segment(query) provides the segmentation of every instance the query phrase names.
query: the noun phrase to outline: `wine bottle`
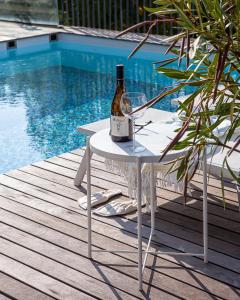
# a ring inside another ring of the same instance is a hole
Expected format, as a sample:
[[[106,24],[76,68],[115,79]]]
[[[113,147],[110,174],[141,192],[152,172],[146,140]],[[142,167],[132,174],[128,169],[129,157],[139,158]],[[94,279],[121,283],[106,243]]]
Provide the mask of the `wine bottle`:
[[[120,105],[121,98],[123,94],[124,92],[125,94],[124,73],[124,66],[122,65],[117,65],[116,67],[117,83],[114,97],[112,103],[111,107],[110,130],[111,137],[114,142],[126,142],[132,140],[132,121],[123,115]]]

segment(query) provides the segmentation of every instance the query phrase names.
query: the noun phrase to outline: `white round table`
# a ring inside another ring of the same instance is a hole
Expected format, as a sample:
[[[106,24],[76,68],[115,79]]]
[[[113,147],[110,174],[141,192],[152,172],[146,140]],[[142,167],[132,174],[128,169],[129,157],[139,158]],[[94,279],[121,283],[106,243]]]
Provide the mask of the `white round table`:
[[[179,127],[173,124],[159,123],[152,123],[147,126],[137,133],[136,134],[136,146],[142,146],[147,150],[137,153],[133,152],[132,147],[133,142],[116,143],[112,141],[111,137],[109,134],[109,129],[105,129],[98,132],[91,137],[90,142],[91,151],[105,158],[119,161],[132,162],[136,162],[136,158],[141,158],[141,162],[151,163],[158,162],[162,155],[163,151],[169,143],[170,141],[176,134],[175,130]],[[165,157],[164,161],[170,161],[174,159],[184,151],[171,151]]]
[[[149,251],[151,240],[154,233],[155,221],[155,202],[154,169],[153,164],[159,162],[162,156],[163,151],[170,142],[176,135],[175,131],[179,126],[173,124],[159,123],[152,123],[145,127],[136,134],[136,144],[142,146],[147,150],[137,153],[133,152],[132,147],[131,148],[133,142],[116,143],[111,140],[111,136],[109,134],[109,129],[104,129],[98,132],[89,138],[88,139],[86,152],[87,156],[87,188],[88,210],[88,254],[89,258],[92,258],[92,252],[101,250],[92,250],[91,231],[91,160],[92,152],[107,159],[132,163],[136,163],[137,181],[137,200],[138,222],[138,268],[139,290],[142,290],[142,279],[148,253],[156,254],[156,252]],[[148,249],[144,250],[145,254],[144,261],[142,255],[143,251],[142,246],[142,200],[141,177],[141,167],[142,163],[149,163],[151,170],[150,174],[151,190],[151,231],[147,248]],[[204,256],[204,261],[207,262],[207,189],[206,180],[204,180],[204,206],[203,204],[204,253],[184,253],[174,252],[170,253],[162,252],[158,252],[158,254],[189,255],[200,256]],[[169,151],[164,158],[162,162],[171,161],[181,155],[185,155],[183,151]],[[109,252],[130,252],[128,251],[121,250],[119,251],[109,250]],[[205,158],[203,162],[207,161]],[[205,168],[206,171],[206,166],[204,162]]]

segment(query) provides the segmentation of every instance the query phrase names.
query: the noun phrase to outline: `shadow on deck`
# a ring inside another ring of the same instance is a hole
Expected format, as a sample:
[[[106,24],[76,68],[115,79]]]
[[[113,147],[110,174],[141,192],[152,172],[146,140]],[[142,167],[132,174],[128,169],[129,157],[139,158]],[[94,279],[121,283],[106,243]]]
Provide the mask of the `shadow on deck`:
[[[84,150],[79,149],[0,176],[0,226],[1,230],[0,265],[0,288],[3,299],[74,299],[186,299],[240,299],[240,215],[238,211],[237,195],[233,185],[228,184],[225,191],[226,201],[226,210],[222,206],[220,181],[211,177],[209,191],[209,264],[205,265],[201,259],[196,257],[149,256],[144,276],[144,293],[138,292],[137,269],[137,254],[125,254],[95,253],[93,262],[87,258],[87,246],[86,213],[78,207],[76,199],[85,193],[86,180],[80,190],[72,184]],[[201,187],[202,178],[201,174],[193,178],[194,191],[186,207],[182,203],[182,196],[173,191],[165,189],[157,189],[159,210],[156,217],[156,235],[153,240],[153,249],[160,249],[164,251],[187,251],[198,252],[202,250],[202,210]],[[94,216],[93,227],[93,243],[95,248],[102,249],[108,248],[137,250],[136,227],[136,213],[122,217],[104,218]],[[101,157],[94,156],[92,163],[92,177],[93,190],[107,189],[121,186],[124,199],[127,195],[127,188],[122,178],[106,171]],[[143,234],[145,241],[150,232],[150,217],[148,213],[143,213]]]

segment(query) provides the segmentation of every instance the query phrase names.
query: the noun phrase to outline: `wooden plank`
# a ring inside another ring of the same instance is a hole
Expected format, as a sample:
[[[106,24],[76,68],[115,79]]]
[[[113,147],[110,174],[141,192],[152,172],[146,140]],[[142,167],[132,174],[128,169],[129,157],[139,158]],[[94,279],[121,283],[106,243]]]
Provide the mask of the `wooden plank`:
[[[26,199],[21,193],[15,193],[15,198],[19,201],[23,201],[27,205],[34,205],[34,207],[39,209],[45,212],[48,212],[53,215],[63,220],[63,219],[68,221],[72,224],[80,225],[81,229],[83,226],[83,224],[86,224],[86,221],[81,221],[78,215],[77,220],[78,224],[75,223],[73,217],[75,214],[73,211],[64,213],[65,210],[61,208],[59,209],[53,207],[50,203],[42,204],[39,198],[35,200],[37,201],[33,201],[33,197],[27,195]],[[106,224],[102,223],[94,222],[94,230],[99,233],[105,235],[108,231],[108,235],[112,234],[116,240],[117,238],[121,241],[125,243],[127,242],[131,245],[135,245],[135,238],[131,236],[129,231],[124,234],[118,229],[110,227]],[[202,264],[202,260],[199,260],[192,257],[188,257],[183,260],[190,262],[186,265],[189,267],[197,265],[198,270],[203,270],[203,272],[206,272],[206,267]],[[223,271],[217,271],[219,276],[219,272],[225,275],[230,271],[228,269]],[[43,224],[47,224],[53,220],[49,220],[46,217]],[[234,280],[235,282],[236,275],[233,275]],[[169,260],[173,259],[172,257],[168,257]],[[14,208],[17,213],[17,209],[15,206]],[[5,206],[6,210],[9,208]],[[166,247],[163,248],[170,250]],[[121,220],[119,217],[119,223]],[[64,225],[65,230],[66,225]],[[211,271],[212,265],[210,269]]]
[[[60,174],[54,173],[48,170],[50,164],[46,162],[42,162],[39,167],[35,166],[26,166],[20,170],[28,173],[48,180],[74,189],[78,190],[80,189],[73,186],[73,180]],[[172,223],[177,224],[184,228],[190,229],[194,229],[195,231],[202,232],[202,222],[188,217],[189,216],[180,215],[174,211],[167,210],[159,206],[158,209],[159,213],[155,215],[157,219],[159,218],[167,221],[171,221]],[[224,229],[218,230],[220,229],[216,227],[211,225],[209,227],[209,235],[217,238],[225,240],[229,243],[234,243],[232,244],[240,245],[240,241],[239,234],[234,233]]]
[[[69,198],[75,200],[80,196],[78,191],[69,188],[56,183],[52,183],[45,179],[40,178],[29,174],[19,172],[19,171],[15,170],[9,174],[15,178],[20,178],[25,182],[30,183],[47,190],[51,192],[57,191],[59,195],[68,197]],[[201,233],[193,232],[184,230],[180,228],[176,227],[176,225],[171,224],[162,220],[160,225],[157,224],[156,228],[171,235],[177,236],[200,245],[201,245],[202,235]],[[220,241],[214,238],[209,238],[209,245],[210,249],[214,249],[230,255],[237,258],[239,257],[240,249],[238,246],[233,245],[229,245],[229,243],[224,241]],[[149,217],[143,214],[143,221],[150,226],[149,221]],[[125,218],[130,219],[130,220],[136,217],[135,214],[131,217],[126,216]]]
[[[20,300],[31,300],[35,299],[44,300],[48,300],[57,299],[52,297],[51,297],[19,281],[1,272],[0,273],[0,290],[4,291],[5,294],[9,295],[9,297],[14,298]],[[5,299],[2,298],[0,295],[0,299]],[[6,299],[10,299],[11,298],[6,298]]]
[[[223,239],[225,235],[226,242],[227,241],[229,241],[233,243],[239,244],[239,235],[236,235],[235,233],[225,230],[222,227],[220,231],[219,228],[213,227],[214,228],[214,232],[217,232]],[[187,220],[189,221],[184,224],[189,224],[190,228],[193,228],[191,222],[191,221],[195,221],[195,220],[191,219],[193,218]],[[200,222],[197,221],[198,222],[199,232],[201,232],[202,222],[201,224],[201,219],[200,217]],[[173,210],[177,211],[176,210],[176,207],[173,206]],[[211,232],[211,230],[212,226],[210,224],[209,228]],[[71,184],[71,180],[69,180],[69,184]],[[182,216],[178,216],[178,219],[182,218],[180,217]],[[186,219],[187,217],[188,213],[187,215],[186,213]],[[225,223],[228,224],[228,222]],[[68,180],[67,178],[66,181]],[[166,209],[165,211],[167,211]],[[163,207],[164,209],[164,206]],[[162,219],[162,216],[161,217]]]
[[[200,209],[196,209],[190,206],[190,204],[186,206],[181,205],[182,200],[177,193],[177,196],[167,192],[164,198],[161,198],[162,190],[157,190],[158,201],[158,205],[166,208],[169,210],[177,211],[182,214],[186,216],[190,216],[193,218],[200,220],[202,219],[202,213]],[[92,177],[93,185],[97,186],[101,188],[108,189],[109,187],[114,188],[119,188],[119,185],[124,195],[127,196],[128,194],[126,186],[119,184],[120,179],[117,178],[113,175],[108,175],[94,168],[92,170]],[[234,232],[240,233],[240,223],[233,218],[229,219],[223,218],[222,215],[215,215],[211,214],[209,218],[209,223],[220,227],[224,229],[228,228]],[[50,169],[56,173],[65,175],[68,177],[74,178],[75,172],[65,167],[60,166],[54,164],[54,166],[49,166],[49,171]],[[238,220],[239,216],[238,212],[236,219]],[[100,178],[104,176],[104,180]],[[13,173],[9,173],[10,176]],[[106,180],[112,180],[110,182]],[[222,208],[221,210],[222,214],[223,212]]]
[[[117,295],[119,296],[115,298],[123,297],[119,299],[132,299],[131,295],[141,299],[145,299],[144,295],[138,291],[138,285],[136,267],[128,266],[129,262],[123,259],[111,260],[119,264],[121,263],[126,267],[121,269],[121,273],[117,272],[114,268],[110,268],[97,262],[93,262],[80,254],[85,250],[87,244],[83,244],[78,249],[79,255],[66,249],[66,243],[64,249],[50,243],[37,238],[5,225],[0,225],[1,231],[9,239],[13,242],[19,240],[18,244],[22,245],[28,249],[38,253],[45,257],[55,260],[49,264],[54,264],[55,268],[59,268],[58,262],[66,269],[65,271],[69,273],[67,267],[71,268],[69,276],[73,270],[81,272],[81,273],[74,277],[82,281],[83,272],[92,278],[88,280],[88,286],[85,288],[91,293],[91,284],[93,291],[97,286],[100,291],[96,291],[95,296],[110,299]],[[151,290],[150,297],[156,299],[160,297],[159,299],[164,299],[165,296],[168,299],[178,299],[176,297],[169,295],[165,292],[151,285]],[[158,281],[160,286],[162,281],[169,280],[165,276],[161,276],[157,273],[154,281]],[[144,283],[144,289],[147,290],[148,286]],[[200,296],[202,291],[195,290]],[[17,250],[17,245],[10,245]],[[133,269],[133,271],[127,272],[126,269]],[[45,238],[47,237],[48,233],[46,230],[45,234]],[[20,251],[25,251],[25,248],[20,248]],[[101,290],[104,291],[104,295],[101,294]],[[105,257],[104,253],[101,257]],[[95,277],[98,281],[94,281]],[[120,287],[120,291],[116,286]],[[128,284],[126,287],[126,281]],[[127,275],[132,275],[131,277]]]
[[[233,211],[229,209],[233,202],[226,203],[226,210],[223,210],[222,201],[218,202],[213,198],[209,197],[209,211],[218,215],[223,216],[232,220],[240,221],[239,213],[237,205],[231,206],[235,209]],[[122,178],[118,176],[105,171],[104,168],[105,168],[104,164],[98,162],[93,159],[93,168],[96,169],[101,170],[102,177],[106,174],[107,178],[116,178],[116,180],[121,186],[125,186],[126,184],[122,179]],[[160,188],[158,194],[162,197],[164,197],[170,201],[174,201],[182,204],[183,200],[181,195],[173,191]],[[202,201],[200,193],[194,191],[195,200],[189,197],[188,202],[188,206],[202,211]],[[45,161],[47,162],[42,162],[34,164],[34,166],[48,170],[54,172],[54,167],[53,167],[47,163],[52,161]],[[53,162],[58,166],[69,167],[68,161],[64,160],[57,160]],[[74,169],[76,170],[79,164],[78,163],[70,170]],[[28,167],[22,168],[22,170],[28,172]],[[95,175],[99,176],[99,172],[97,175],[95,171]],[[72,188],[76,188],[72,185],[71,183]],[[69,178],[71,175],[69,172]]]
[[[80,192],[63,186],[56,183],[53,183],[41,178],[15,170],[9,174],[15,178],[21,178],[21,182],[17,182],[12,179],[15,185],[18,183],[24,187],[23,181],[34,185],[40,188],[45,189],[53,194],[56,190],[59,195],[64,196],[74,200],[77,200],[80,195]],[[202,244],[202,235],[198,233],[194,232],[190,233],[177,227],[173,225],[171,230],[169,222],[166,224],[163,220],[158,228],[161,229],[160,234],[164,233],[169,234],[174,237],[185,239],[186,243],[193,242],[197,247]],[[213,238],[210,241],[210,249],[217,251],[222,251],[222,253],[229,253],[232,257],[239,258],[240,248],[234,245],[230,245],[223,241],[219,241]],[[6,177],[3,181],[0,178],[0,182],[6,183],[7,182],[11,182],[11,178]],[[67,199],[62,201],[64,206]],[[77,207],[75,209],[73,208],[74,211],[79,211]],[[143,214],[143,220],[147,219],[145,218]],[[69,209],[72,207],[72,203]]]
[[[222,206],[222,202],[218,201],[214,198],[208,197],[209,205],[209,213],[222,217],[224,214],[224,218],[238,222],[240,222],[240,217],[238,207],[229,202],[226,205],[225,211]],[[120,176],[107,172],[103,171],[105,167],[102,163],[97,167],[94,160],[93,162],[93,175],[98,177],[103,177],[104,173],[104,178],[111,182],[118,183],[122,186],[126,187],[126,183]],[[164,198],[169,201],[174,202],[181,204],[183,203],[183,196],[173,191],[164,189],[160,187],[157,191],[157,195],[162,198]],[[197,191],[193,192],[193,198],[188,197],[188,202],[187,206],[192,208],[196,210],[202,211],[202,193],[196,192]],[[57,165],[72,169],[71,164],[76,171],[79,165],[80,164],[74,164],[65,159],[54,158],[54,161],[47,161],[52,162]],[[28,167],[22,169],[23,171],[27,171]],[[41,163],[35,166],[41,167]],[[229,207],[234,208],[234,210],[230,210]]]
[[[215,204],[220,205],[220,209],[217,205],[212,205],[211,201],[216,201],[210,198],[209,199],[209,211],[222,217],[224,213],[225,218],[239,222],[240,220],[238,208],[236,205],[232,206],[232,203],[227,203],[226,206],[226,210],[223,210],[222,205],[222,204],[218,202],[213,204]],[[173,201],[182,204],[183,200],[182,201],[182,196],[172,191],[161,189],[158,193],[161,197],[165,197],[166,200]],[[193,200],[189,197],[188,201],[188,205],[189,207],[193,207],[195,209],[202,210],[202,201],[201,197],[196,199],[199,201]],[[49,163],[47,162],[40,162],[40,163],[33,164],[40,168],[41,168],[54,172],[54,167],[46,163]],[[125,182],[122,181],[122,178],[116,177],[115,176],[111,174],[111,178],[117,178],[117,181],[122,184],[125,185]],[[99,167],[100,170],[104,170],[104,166],[102,163]],[[96,161],[93,161],[93,166],[94,168],[98,168],[96,165]],[[25,167],[27,168],[22,168],[22,170],[28,172],[29,167]],[[59,160],[57,165],[60,166],[62,165],[58,164],[63,162]],[[235,211],[230,210],[230,204],[232,208],[233,207]],[[72,183],[70,187],[75,188]],[[71,177],[71,173],[68,173],[69,177]],[[78,166],[75,166],[75,171],[77,167]],[[66,165],[67,166],[66,162],[63,161]],[[101,173],[102,175],[106,173]]]
[[[12,183],[16,188],[18,185],[20,190],[25,191],[23,187],[27,188],[27,192],[32,194],[34,190],[34,196],[38,196],[40,193],[40,199],[44,196],[46,200],[56,204],[56,205],[61,203],[61,207],[69,208],[73,211],[79,211],[79,213],[83,214],[85,213],[78,209],[78,207],[74,207],[71,199],[75,200],[81,195],[80,191],[77,197],[75,191],[73,192],[68,188],[64,195],[69,198],[64,198],[63,194],[62,194],[64,190],[62,186],[55,184],[50,183],[46,180],[38,178],[36,183],[36,177],[28,175],[28,176],[21,174],[17,175],[18,171],[14,171],[16,177],[22,180],[24,176],[26,177],[24,180],[32,184],[36,184],[36,187],[31,185],[7,176],[0,176],[0,182],[6,185],[10,185],[10,187]],[[189,248],[194,252],[201,252],[201,237],[199,243],[194,242],[194,245],[191,241],[191,237],[195,235],[190,235],[188,240],[179,239],[179,237],[162,231],[158,233],[161,236],[165,234],[169,243],[168,246],[172,247],[171,245],[171,241],[176,241],[176,246],[173,246],[173,248],[178,249],[184,248],[185,250]],[[218,249],[210,249],[210,258],[212,252],[212,260],[221,264],[224,263],[230,264],[226,262],[229,258],[231,260],[235,258],[226,257],[224,255],[220,258],[220,252],[218,255]],[[228,249],[230,252],[232,247],[234,250],[230,253],[236,258],[239,258],[235,256],[240,252],[238,248],[235,250],[233,246]],[[106,218],[106,223],[110,223],[115,221]],[[240,267],[236,262],[235,266],[238,270]],[[56,202],[56,194],[53,192],[58,191],[57,198]],[[149,231],[149,226],[146,230],[146,235]],[[135,228],[134,222],[130,222]],[[94,219],[99,219],[98,217],[94,216]],[[225,251],[223,246],[222,248],[224,252]],[[66,204],[69,203],[69,206]],[[223,258],[225,257],[225,260]]]
[[[5,225],[0,227],[3,237],[6,236],[14,241],[16,240],[26,247],[31,248],[35,251],[42,253],[46,251],[44,255],[51,256],[55,259],[60,259],[61,262],[65,264],[69,264],[76,268],[84,269],[84,271],[88,270],[90,261],[88,260],[83,261],[79,256],[73,255],[76,253],[86,257],[85,251],[81,251],[87,246],[83,243],[68,236],[61,235],[58,231],[47,229],[33,222],[29,222],[29,220],[22,220],[17,215],[16,218],[11,218],[11,213],[7,219],[11,223],[15,224],[19,227],[15,230]],[[193,285],[203,289],[216,295],[221,295],[223,292],[227,299],[235,299],[236,293],[234,289],[205,276],[194,272],[194,277],[192,272],[186,270],[182,267],[178,269],[175,265],[164,260],[160,260],[159,264],[163,273],[171,275],[174,268],[176,278],[181,278],[181,281],[186,281],[188,285]],[[136,276],[136,272],[130,267],[129,269],[129,261],[111,254],[102,254],[98,253],[98,259],[110,262],[113,267],[122,265],[121,271],[134,276],[134,271]],[[154,285],[157,284],[164,289],[165,284],[169,282],[167,278],[159,278],[157,273],[154,277]],[[109,278],[111,278],[111,285],[114,283],[113,276],[109,277],[109,271],[106,270],[106,266],[98,265],[98,268]],[[95,270],[89,270],[94,276],[98,276],[100,273]],[[184,287],[185,296],[189,294],[188,288]],[[63,248],[71,251],[71,256],[64,251]],[[55,244],[61,245],[61,249],[56,249]],[[26,233],[26,231],[34,234],[34,237]],[[51,244],[45,242],[41,239],[47,239]],[[22,227],[25,232],[19,232]],[[41,240],[35,237],[40,236]],[[97,237],[94,235],[94,242]],[[148,275],[145,272],[145,279]],[[134,286],[130,285],[133,290],[134,290]],[[33,221],[35,218],[33,215]],[[106,246],[106,240],[104,244]],[[100,240],[100,245],[102,245]]]
[[[86,185],[79,189],[73,186],[73,181],[78,165],[78,155],[68,154],[38,164],[14,171],[7,176],[0,176],[0,194],[5,196],[0,198],[0,219],[4,224],[0,224],[0,235],[5,257],[14,261],[52,278],[76,290],[84,293],[88,282],[87,278],[91,278],[90,290],[93,296],[102,298],[106,291],[105,287],[116,290],[130,297],[142,297],[137,294],[137,276],[136,268],[131,266],[137,262],[136,254],[126,254],[116,255],[103,253],[93,254],[98,261],[93,268],[86,256],[86,221],[85,212],[79,209],[75,201],[79,196],[83,195]],[[158,299],[158,293],[164,299],[180,297],[186,299],[196,298],[201,299],[238,299],[240,291],[234,287],[240,287],[240,280],[237,273],[240,273],[239,228],[239,220],[233,208],[227,210],[227,214],[221,215],[219,207],[212,196],[210,207],[210,229],[211,235],[209,239],[210,251],[210,262],[207,266],[203,265],[202,260],[195,257],[184,257],[180,260],[169,255],[156,258],[150,254],[147,268],[144,277],[145,282],[150,282],[150,287],[146,287],[149,298]],[[171,191],[166,190],[158,198],[160,202],[160,214],[156,217],[157,229],[154,239],[154,249],[184,251],[201,251],[201,200],[196,201],[197,205],[192,202],[188,207],[184,207],[178,195]],[[120,218],[105,219],[94,216],[93,232],[94,244],[98,247],[121,249],[136,249],[136,213]],[[123,200],[127,194],[127,187],[120,177],[104,170],[104,164],[100,161],[94,159],[94,185],[93,190],[112,188],[120,184],[124,191]],[[145,243],[150,229],[149,214],[143,214],[143,234]],[[71,281],[72,275],[77,273],[81,274],[85,281],[79,284]],[[92,280],[102,283],[100,294],[96,294]],[[10,274],[18,283],[30,284]],[[229,195],[234,194],[230,186]],[[234,199],[229,199],[228,203],[234,203]],[[129,284],[126,291],[125,287],[126,280]],[[157,270],[151,270],[154,263]],[[218,231],[222,231],[219,235],[215,235]],[[111,278],[106,284],[104,280]],[[37,286],[30,287],[37,290]],[[67,274],[62,275],[65,269]],[[104,273],[107,278],[101,277]],[[28,263],[27,256],[31,258]],[[125,278],[131,278],[130,282]],[[57,268],[53,271],[55,264]],[[40,289],[44,294],[45,290]]]
[[[33,287],[44,292],[45,293],[55,298],[60,299],[91,299],[93,298],[85,294],[80,291],[73,288],[53,278],[35,270],[15,260],[0,253],[0,259],[1,271],[25,283],[29,284]],[[2,243],[1,246],[2,249]]]
[[[0,292],[0,300],[14,300],[17,298],[13,298],[11,297],[10,299],[10,296],[8,296],[2,292]]]
[[[235,220],[240,221],[239,213],[238,209],[238,205],[234,205],[237,200],[237,195],[238,194],[234,193],[236,199],[233,203],[232,199],[230,200],[226,200],[226,207],[227,209],[225,212],[223,208],[223,203],[221,197],[217,197],[209,194],[209,212],[217,214],[222,216],[226,212],[226,217],[228,217],[227,213],[231,214],[230,208],[236,211],[236,213],[232,212],[233,217],[235,214]],[[105,171],[105,165],[94,160],[92,160],[93,170],[94,171],[93,175],[99,176],[103,176],[111,181],[118,182],[121,186],[126,186],[126,183],[122,177],[112,173]],[[73,170],[77,170],[79,166],[79,162],[74,162],[68,159],[62,159],[64,155],[60,157],[55,157],[48,160],[47,161]],[[156,193],[160,196],[168,198],[171,196],[171,201],[173,197],[174,198],[178,198],[178,202],[182,204],[183,198],[182,200],[182,195],[171,190],[164,188],[158,188]],[[196,189],[193,193],[193,199],[201,201],[196,201],[192,204],[193,208],[198,209],[202,209],[202,192]],[[188,206],[191,206],[191,204],[188,200]],[[233,218],[232,216],[229,216],[229,220]],[[189,201],[192,198],[189,196]],[[221,207],[219,209],[216,205]],[[96,171],[101,171],[99,172]]]
[[[68,233],[68,235],[73,235],[75,231],[74,229],[75,228],[72,223],[71,225],[73,228],[70,228],[70,230],[66,232],[67,228],[69,227],[68,223],[60,222],[59,219],[52,219],[45,221],[46,217],[43,215],[39,220],[39,217],[34,210],[29,214],[32,218],[32,219],[39,223],[50,226],[51,225],[54,229],[58,229],[58,230],[57,234],[52,235],[56,238],[57,241],[61,239],[59,238],[58,237],[58,232],[61,231]],[[4,216],[1,213],[2,220],[9,222],[16,222],[15,226],[24,226],[22,229],[25,230],[27,229],[25,228],[27,221],[24,222],[23,225],[16,225],[19,224],[23,223],[21,222],[20,222],[18,217],[15,218],[13,218],[7,214],[7,216],[4,220]],[[108,243],[101,241],[100,241],[99,245],[107,245]],[[19,210],[14,207],[14,208],[18,214],[20,213]],[[46,234],[46,230],[44,230],[43,233],[43,237],[44,239],[44,234]],[[33,230],[33,235],[35,231],[35,229],[31,227],[31,230]],[[78,237],[79,232],[76,236],[75,234],[74,237]],[[81,249],[81,247],[77,247],[77,249]],[[222,273],[224,272],[219,272],[218,270],[218,273]],[[65,239],[63,239],[61,240],[65,241]],[[72,240],[71,245],[72,243],[74,244]]]
[[[187,230],[192,230],[197,232],[202,233],[202,222],[188,217],[184,215],[180,215],[176,212],[175,212],[159,207],[157,216],[161,219],[172,223],[178,225]],[[208,228],[209,237],[212,237],[225,241],[230,244],[229,246],[231,247],[231,243],[235,245],[240,246],[240,237],[238,233],[230,232],[232,231],[222,229],[215,226],[209,225]]]
[[[78,165],[73,164],[69,163],[68,167],[73,169],[74,170],[78,169],[79,164],[84,153],[82,149],[78,151],[79,155],[78,155],[71,153],[65,153],[61,155],[57,156],[68,160],[69,160],[73,162],[76,162]],[[222,194],[220,181],[218,181],[218,187],[216,187],[216,180],[215,180],[213,185],[209,184],[209,191],[210,199],[212,194],[215,198],[218,197],[220,201],[218,201],[222,207],[222,204]],[[225,195],[227,200],[229,200],[229,203],[233,202],[237,202],[238,203],[236,186],[230,190],[226,189]],[[198,175],[199,180],[197,181],[192,181],[195,187],[196,195],[199,198],[201,198],[202,190],[202,183],[203,179],[202,176]],[[100,158],[96,154],[95,156],[94,154],[93,159],[94,166],[99,167],[100,170],[102,170],[106,171],[106,168],[104,164],[104,160]],[[47,160],[47,161],[51,161],[55,159],[55,157],[53,158]],[[122,178],[120,176],[121,180],[122,182]],[[110,173],[112,172],[107,172]],[[165,189],[168,190],[170,189]]]
[[[221,189],[221,178],[218,178],[213,176],[209,176],[209,186],[213,186],[218,188]],[[236,184],[235,186],[234,182],[224,180],[224,188],[226,191],[230,191],[234,193],[236,193]],[[193,182],[197,182],[202,183],[203,179],[202,171],[198,171],[198,172],[193,178]]]
[[[52,158],[46,161],[56,164],[64,166],[73,170],[77,170],[79,166],[79,157],[68,153],[60,156]],[[210,192],[209,195],[210,212],[217,209],[217,213],[222,215],[225,211],[223,209],[223,205],[222,196],[213,195]],[[229,199],[226,196],[226,205],[227,211],[233,210],[236,211],[237,219],[239,221],[239,213],[237,195],[236,190],[233,198]],[[93,159],[92,162],[93,168],[99,170],[107,176],[112,175],[112,173],[106,171],[105,165],[97,160]],[[193,190],[193,195],[196,200],[200,200],[195,203],[195,207],[199,209],[202,205],[202,191],[198,189]],[[163,188],[158,189],[160,194],[167,195],[169,194],[176,198],[177,194],[180,202],[181,194],[175,192],[169,189],[161,187]],[[127,185],[123,178],[114,174],[114,178],[118,178],[118,182],[122,185]],[[76,157],[76,162],[68,158],[71,156]],[[66,160],[59,160],[60,157]],[[212,208],[211,204],[214,204],[213,208]],[[220,206],[219,210],[216,206]]]
[[[122,291],[115,288],[114,289],[109,285],[92,277],[88,276],[80,272],[73,268],[69,267],[54,260],[50,259],[43,255],[41,255],[26,248],[20,246],[14,243],[1,238],[0,237],[1,247],[1,253],[35,270],[37,270],[50,277],[63,283],[68,286],[69,289],[71,286],[74,292],[73,296],[77,294],[79,298],[81,295],[86,293],[86,296],[94,297],[102,299],[111,299],[117,296],[121,299],[134,299],[136,298]]]

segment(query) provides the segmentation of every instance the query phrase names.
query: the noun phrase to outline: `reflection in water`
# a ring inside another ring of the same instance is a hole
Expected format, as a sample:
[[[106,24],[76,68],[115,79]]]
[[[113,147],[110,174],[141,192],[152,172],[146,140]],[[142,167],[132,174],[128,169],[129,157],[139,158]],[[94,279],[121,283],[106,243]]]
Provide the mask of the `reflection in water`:
[[[49,55],[53,56],[53,52],[47,53],[41,55],[42,64],[33,64],[37,57],[26,57],[20,62],[16,60],[16,71],[14,74],[14,61],[4,61],[4,67],[8,68],[8,62],[11,66],[11,73],[5,77],[1,76],[0,103],[0,173],[31,163],[35,161],[69,151],[84,145],[84,136],[79,135],[76,130],[77,126],[109,117],[111,100],[114,93],[115,85],[114,69],[117,63],[124,63],[126,67],[126,87],[128,91],[144,91],[148,98],[155,96],[163,86],[170,85],[172,81],[162,77],[153,72],[151,63],[138,60],[126,61],[126,59],[104,55],[82,53],[65,49],[61,54],[61,64],[49,64]],[[169,99],[165,99],[158,107],[165,110],[174,110]],[[20,72],[19,65],[24,67],[24,72]],[[59,57],[59,51],[56,52]]]
[[[45,24],[58,25],[59,21],[58,20],[58,8],[56,0],[40,0],[36,1],[28,0],[23,0],[19,1],[13,0],[0,0],[0,16],[1,20],[14,21],[22,22],[28,24],[32,23],[35,24]],[[33,30],[38,30],[33,27],[32,31]],[[25,25],[20,25],[23,26]]]

